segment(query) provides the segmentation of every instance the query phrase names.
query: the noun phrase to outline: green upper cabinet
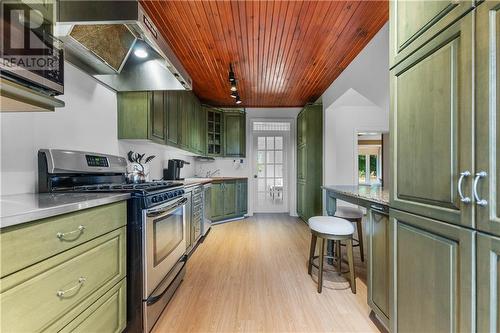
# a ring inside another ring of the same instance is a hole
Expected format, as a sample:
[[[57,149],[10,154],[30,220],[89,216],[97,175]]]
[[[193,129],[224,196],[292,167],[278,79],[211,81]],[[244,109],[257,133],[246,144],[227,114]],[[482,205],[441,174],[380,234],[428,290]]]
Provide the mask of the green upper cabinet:
[[[225,127],[224,134],[224,155],[228,157],[245,157],[246,153],[246,113],[243,111],[224,111],[224,123]]]
[[[476,146],[476,174],[483,172],[485,175],[478,180],[478,196],[480,200],[484,200],[480,205],[476,199],[476,211],[477,229],[500,236],[500,155],[497,149],[500,145],[500,133],[496,130],[500,128],[500,117],[499,113],[500,99],[500,58],[499,54],[500,44],[500,1],[486,1],[477,7],[476,28],[476,90],[476,128],[475,132]]]
[[[150,113],[151,119],[150,124],[151,122],[150,136],[152,140],[161,143],[165,142],[166,136],[166,118],[164,102],[164,95],[163,91],[151,91],[152,105],[152,109]]]
[[[475,328],[475,264],[475,231],[462,227],[390,209],[390,229],[392,269],[394,279],[391,290],[392,309],[391,314],[391,332],[473,332]]]
[[[167,144],[174,146],[178,146],[179,142],[179,116],[180,110],[179,111],[180,98],[180,94],[176,91],[168,91],[164,93],[168,96],[166,100],[166,104],[167,134]]]
[[[391,105],[390,126],[391,130],[392,176],[390,196],[391,207],[436,219],[466,226],[473,227],[472,203],[461,201],[458,187],[461,173],[473,170],[473,74],[473,12],[454,24],[391,70]],[[463,177],[461,189],[466,197],[471,195],[472,177]]]
[[[297,214],[306,222],[311,216],[322,215],[322,189],[321,191],[322,180],[323,132],[323,112],[321,104],[309,104],[299,114],[297,118]]]
[[[500,272],[499,268],[500,258],[500,238],[491,236],[485,234],[479,233],[477,237],[477,327],[477,332],[500,332],[500,287]]]
[[[464,14],[472,9],[475,4],[475,0],[432,0],[426,1],[404,0],[395,0],[390,2],[390,67],[394,66],[410,55],[416,50],[457,20]]]
[[[207,118],[207,154],[211,156],[223,156],[223,113],[218,109],[213,108],[206,106],[205,110]]]
[[[190,145],[190,129],[192,118],[191,119],[193,104],[191,93],[183,90],[180,94],[179,113],[178,112],[179,118],[179,139],[178,144],[180,148],[188,150]]]

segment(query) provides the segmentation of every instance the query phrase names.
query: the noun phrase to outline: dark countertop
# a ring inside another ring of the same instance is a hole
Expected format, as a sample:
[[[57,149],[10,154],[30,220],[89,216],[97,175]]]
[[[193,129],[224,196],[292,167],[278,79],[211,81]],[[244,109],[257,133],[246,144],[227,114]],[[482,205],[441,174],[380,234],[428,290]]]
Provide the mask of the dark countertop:
[[[342,195],[360,199],[371,202],[380,204],[385,206],[389,206],[389,189],[384,188],[380,186],[371,186],[359,185],[355,186],[343,185],[328,185],[321,187],[326,191],[338,193]]]
[[[126,193],[31,193],[27,194],[21,194],[0,196],[0,228],[3,228],[54,216],[103,205],[115,202],[126,200],[130,198],[130,194]]]

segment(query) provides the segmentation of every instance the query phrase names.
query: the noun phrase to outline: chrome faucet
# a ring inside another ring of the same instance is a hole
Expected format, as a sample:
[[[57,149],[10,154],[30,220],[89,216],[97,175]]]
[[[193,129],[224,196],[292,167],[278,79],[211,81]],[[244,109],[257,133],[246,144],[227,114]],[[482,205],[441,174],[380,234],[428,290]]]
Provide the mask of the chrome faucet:
[[[215,171],[207,171],[206,176],[208,178],[214,177],[217,174],[221,175],[220,174],[220,169],[216,169]]]

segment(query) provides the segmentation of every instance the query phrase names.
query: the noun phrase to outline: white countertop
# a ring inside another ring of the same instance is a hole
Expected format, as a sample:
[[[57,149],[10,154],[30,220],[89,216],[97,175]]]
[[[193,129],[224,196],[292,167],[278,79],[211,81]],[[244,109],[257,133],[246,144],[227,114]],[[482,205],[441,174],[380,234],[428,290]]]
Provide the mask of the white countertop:
[[[30,193],[28,194],[21,194],[0,196],[0,228],[3,228],[19,224],[85,209],[120,201],[127,200],[131,195],[127,193]]]

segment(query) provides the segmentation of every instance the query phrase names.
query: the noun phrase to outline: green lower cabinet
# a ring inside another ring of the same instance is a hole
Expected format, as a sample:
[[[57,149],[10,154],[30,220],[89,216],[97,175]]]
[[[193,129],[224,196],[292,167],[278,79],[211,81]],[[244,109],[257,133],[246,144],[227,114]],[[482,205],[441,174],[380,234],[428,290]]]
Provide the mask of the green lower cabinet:
[[[248,211],[248,183],[247,179],[240,179],[236,180],[232,180],[220,181],[212,183],[210,192],[211,212],[211,218],[214,222],[226,220],[234,218],[243,217]]]
[[[480,233],[477,236],[477,325],[477,332],[500,332],[500,272],[499,268],[500,258],[500,238]]]
[[[390,267],[390,249],[389,226],[389,217],[385,209],[379,210],[375,207],[369,210],[368,231],[367,235],[368,241],[368,302],[370,306],[379,318],[388,329],[389,326],[389,317]]]
[[[475,328],[475,312],[474,305],[476,284],[474,280],[475,272],[475,232],[469,229],[420,216],[391,209],[390,214],[390,235],[392,271],[391,288],[391,332],[472,332]]]
[[[248,180],[244,179],[246,180],[241,180],[237,181],[237,207],[238,215],[244,215],[248,213]]]
[[[228,217],[231,216],[236,215],[237,198],[236,193],[236,181],[229,181],[223,183],[224,187],[224,193],[223,197],[224,205],[224,216]]]

